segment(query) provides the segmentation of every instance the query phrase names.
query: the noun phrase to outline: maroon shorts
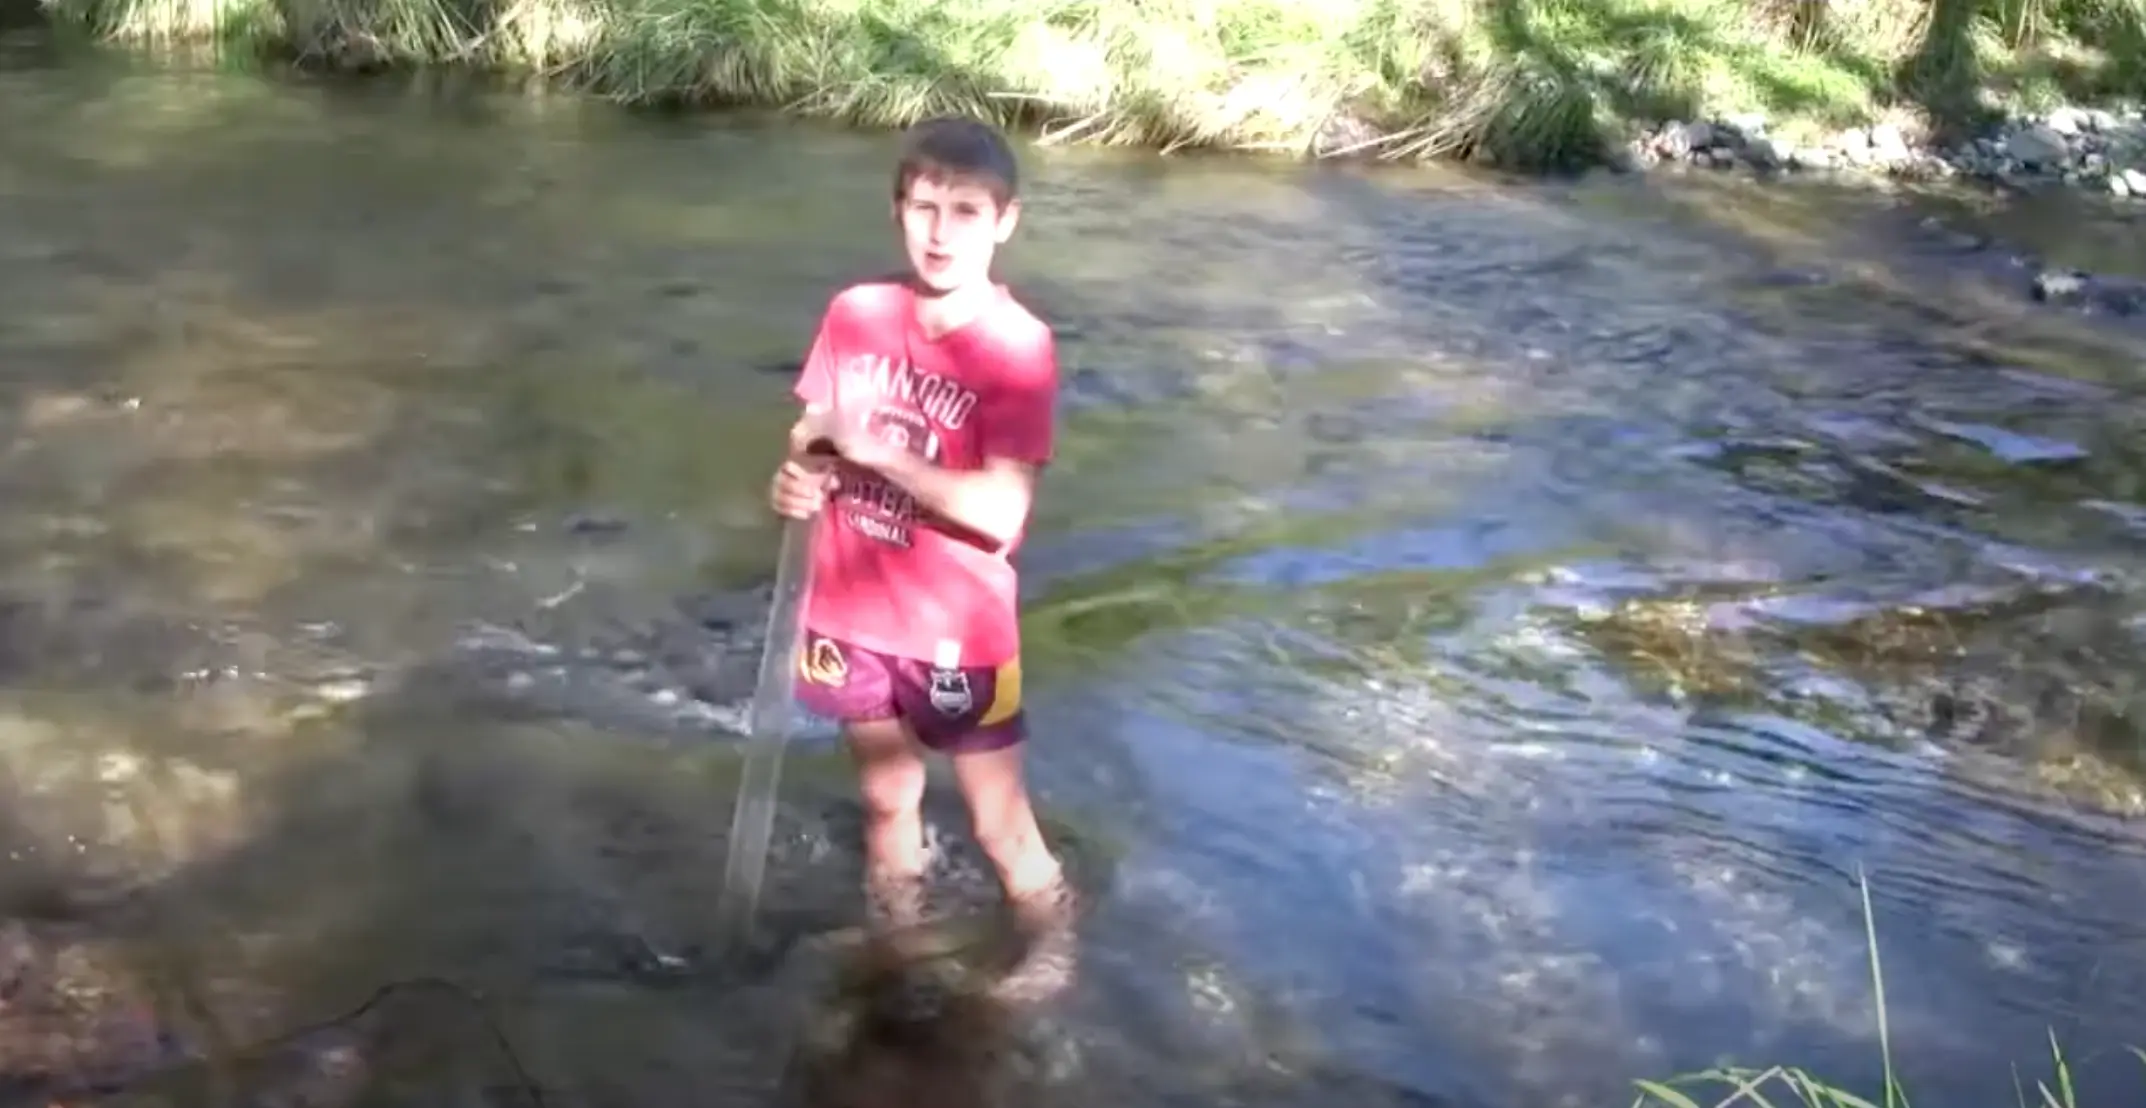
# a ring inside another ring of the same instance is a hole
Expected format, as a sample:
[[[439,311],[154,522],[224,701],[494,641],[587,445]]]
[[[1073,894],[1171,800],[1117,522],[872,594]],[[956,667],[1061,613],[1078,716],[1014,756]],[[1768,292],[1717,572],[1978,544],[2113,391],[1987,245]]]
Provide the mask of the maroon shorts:
[[[845,724],[901,719],[928,748],[951,754],[991,751],[1018,744],[1025,736],[1025,718],[1021,702],[1021,672],[1018,658],[993,666],[939,668],[928,662],[892,656],[808,632],[802,645],[797,700],[810,713]]]

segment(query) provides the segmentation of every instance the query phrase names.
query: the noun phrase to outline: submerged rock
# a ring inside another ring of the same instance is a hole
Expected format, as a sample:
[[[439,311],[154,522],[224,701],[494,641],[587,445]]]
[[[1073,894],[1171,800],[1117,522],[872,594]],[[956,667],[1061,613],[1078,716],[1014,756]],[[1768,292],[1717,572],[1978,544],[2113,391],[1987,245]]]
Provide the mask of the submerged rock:
[[[2022,765],[2043,785],[2089,807],[2125,814],[2146,814],[2146,684],[2137,676],[2146,666],[2146,648],[2120,597],[2093,583],[2024,581],[2009,589],[1959,590],[1886,600],[1833,601],[1774,590],[1740,599],[1633,598],[1573,620],[1575,632],[1651,687],[1680,700],[1760,703],[1775,711],[1879,738],[1906,737],[1953,749],[1985,751]]]
[[[174,1028],[160,1019],[152,992],[127,969],[127,961],[116,944],[91,938],[79,928],[55,924],[31,925],[18,920],[0,926],[0,1084],[13,1099],[54,1098],[72,1091],[118,1089],[134,1078],[185,1058],[190,1050]]]
[[[2035,301],[2074,308],[2093,313],[2125,318],[2146,315],[2146,283],[2071,270],[2051,269],[2035,273],[2030,285],[2031,295]]]

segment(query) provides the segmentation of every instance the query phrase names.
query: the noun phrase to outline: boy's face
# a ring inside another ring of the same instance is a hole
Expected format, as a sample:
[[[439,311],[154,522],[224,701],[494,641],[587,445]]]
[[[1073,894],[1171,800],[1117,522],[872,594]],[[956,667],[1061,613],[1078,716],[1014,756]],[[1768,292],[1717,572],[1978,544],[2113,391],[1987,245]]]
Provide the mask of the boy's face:
[[[1014,199],[1001,208],[987,184],[948,175],[922,174],[913,179],[895,206],[896,221],[902,232],[907,258],[918,281],[941,293],[988,281],[996,248],[1011,236],[1019,218],[1019,202]]]

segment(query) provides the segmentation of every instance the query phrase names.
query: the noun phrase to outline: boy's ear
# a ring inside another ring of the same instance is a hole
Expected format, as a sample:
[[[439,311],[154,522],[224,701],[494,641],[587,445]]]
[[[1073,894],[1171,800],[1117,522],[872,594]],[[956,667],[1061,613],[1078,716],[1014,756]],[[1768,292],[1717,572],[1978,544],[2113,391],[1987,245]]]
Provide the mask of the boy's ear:
[[[1018,224],[1021,212],[1021,202],[1017,199],[1009,199],[1000,211],[994,239],[1000,244],[1007,243]]]

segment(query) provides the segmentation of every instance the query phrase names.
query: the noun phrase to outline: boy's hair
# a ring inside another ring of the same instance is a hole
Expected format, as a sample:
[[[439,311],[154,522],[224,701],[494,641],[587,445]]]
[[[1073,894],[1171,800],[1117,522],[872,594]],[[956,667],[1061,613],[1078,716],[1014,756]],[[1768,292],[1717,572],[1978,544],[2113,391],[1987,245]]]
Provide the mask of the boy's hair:
[[[962,117],[939,117],[918,122],[907,132],[893,182],[894,200],[904,201],[912,184],[920,178],[940,179],[957,178],[985,186],[998,206],[1003,208],[1018,195],[1018,167],[1010,144],[998,130],[978,120]]]

